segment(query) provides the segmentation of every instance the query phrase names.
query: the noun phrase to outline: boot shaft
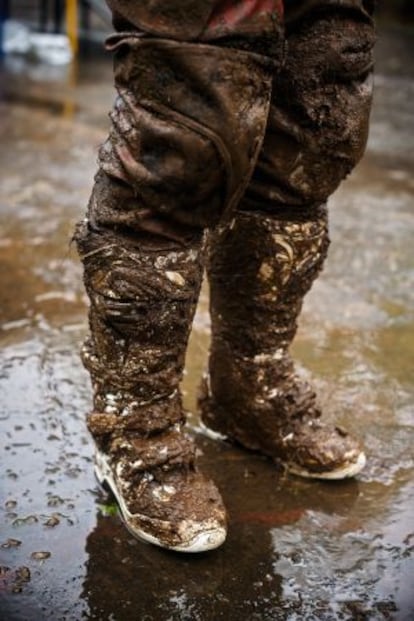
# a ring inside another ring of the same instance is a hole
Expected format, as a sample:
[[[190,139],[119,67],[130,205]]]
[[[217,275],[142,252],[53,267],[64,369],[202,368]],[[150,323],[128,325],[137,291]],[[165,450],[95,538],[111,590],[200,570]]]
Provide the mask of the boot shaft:
[[[147,236],[136,234],[133,240],[114,232],[93,228],[86,220],[77,229],[76,240],[84,268],[84,282],[90,301],[89,317],[90,333],[82,349],[83,363],[91,375],[94,397],[94,411],[89,420],[91,432],[98,437],[119,430],[134,430],[144,435],[165,429],[183,419],[179,386],[183,371],[187,344],[200,288],[203,271],[204,242],[201,234],[185,247],[159,238],[156,243]]]
[[[289,218],[289,214],[274,216],[259,213],[239,211],[233,220],[210,236],[208,270],[211,292],[211,309],[213,341],[223,340],[239,355],[252,357],[274,352],[280,348],[287,349],[295,334],[299,315],[304,297],[322,268],[329,244],[327,221],[327,212],[325,206],[321,206],[309,214]]]

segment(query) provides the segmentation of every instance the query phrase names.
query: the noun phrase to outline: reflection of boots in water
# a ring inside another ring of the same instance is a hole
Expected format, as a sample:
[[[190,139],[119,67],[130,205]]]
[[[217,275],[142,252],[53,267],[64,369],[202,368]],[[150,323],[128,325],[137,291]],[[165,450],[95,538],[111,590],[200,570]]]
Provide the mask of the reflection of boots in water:
[[[220,496],[213,483],[200,474],[195,465],[195,449],[193,441],[183,433],[184,420],[179,389],[189,331],[197,300],[202,274],[202,241],[199,236],[185,247],[179,247],[166,240],[151,241],[137,235],[130,239],[85,225],[78,228],[77,241],[84,267],[85,284],[91,301],[90,316],[91,335],[83,349],[83,362],[91,374],[94,390],[94,411],[88,416],[88,427],[97,441],[96,472],[99,480],[109,486],[116,497],[127,526],[136,535],[150,542],[177,550],[199,551],[220,545],[225,538],[225,513]],[[94,191],[95,195],[102,191],[102,181],[98,181]]]
[[[232,525],[229,535],[229,545],[223,546],[209,554],[195,555],[181,555],[133,541],[116,517],[98,514],[96,526],[89,534],[86,541],[87,563],[81,598],[88,604],[90,619],[120,619],[124,621],[178,619],[223,619],[235,621],[253,618],[278,619],[278,613],[288,605],[281,592],[284,581],[275,565],[279,556],[280,540],[287,541],[279,528],[295,529],[298,520],[320,516],[333,536],[341,536],[341,527],[347,522],[337,516],[347,517],[358,495],[358,482],[354,480],[331,484],[328,493],[325,486],[299,479],[294,487],[288,479],[275,481],[273,470],[265,460],[253,459],[255,475],[247,478],[240,476],[240,461],[229,460],[225,469],[214,461],[215,446],[210,458],[218,480],[233,491],[228,497]],[[276,529],[281,537],[272,539],[272,529]],[[351,531],[360,526],[352,524]],[[211,444],[206,439],[202,445]]]
[[[87,537],[86,544],[87,562],[81,597],[88,607],[88,617],[92,619],[132,621],[142,620],[155,621],[191,619],[238,621],[254,617],[254,611],[260,609],[266,618],[274,618],[271,613],[278,604],[281,592],[281,578],[273,572],[272,536],[259,524],[235,524],[230,537],[231,545],[222,547],[208,554],[190,555],[175,554],[154,546],[150,546],[133,541],[115,519],[98,515],[96,526]],[[240,541],[244,541],[241,554]]]
[[[303,298],[320,270],[328,248],[328,238],[325,207],[320,207],[307,217],[270,216],[249,212],[239,212],[229,225],[218,230],[210,242],[209,276],[211,288],[212,342],[208,375],[200,401],[203,420],[210,427],[237,441],[247,448],[258,450],[284,464],[289,471],[301,476],[324,479],[339,479],[355,475],[364,467],[365,457],[358,444],[343,429],[322,424],[315,394],[310,387],[296,375],[288,350],[295,333]]]

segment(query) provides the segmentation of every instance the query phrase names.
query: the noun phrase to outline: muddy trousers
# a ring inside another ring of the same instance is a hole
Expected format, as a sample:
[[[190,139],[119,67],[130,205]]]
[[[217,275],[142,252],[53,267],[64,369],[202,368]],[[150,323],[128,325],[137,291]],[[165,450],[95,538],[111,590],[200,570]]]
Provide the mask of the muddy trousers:
[[[187,342],[205,265],[208,269],[212,290],[213,341],[210,362],[210,395],[231,407],[242,405],[236,398],[238,384],[251,385],[244,410],[274,401],[280,409],[295,413],[316,408],[313,392],[297,385],[288,351],[303,297],[321,268],[328,246],[326,200],[364,153],[371,100],[373,25],[367,13],[354,2],[351,10],[346,3],[328,3],[323,11],[301,15],[287,26],[283,60],[238,47],[179,42],[142,36],[133,32],[116,34],[110,43],[115,56],[115,82],[118,95],[111,116],[111,133],[99,151],[99,167],[85,220],[78,225],[76,239],[83,265],[85,286],[90,299],[90,335],[83,349],[83,359],[94,384],[94,409],[88,418],[90,431],[105,450],[115,450],[126,433],[149,438],[183,422],[179,385],[182,375]],[[232,395],[225,397],[228,377]]]

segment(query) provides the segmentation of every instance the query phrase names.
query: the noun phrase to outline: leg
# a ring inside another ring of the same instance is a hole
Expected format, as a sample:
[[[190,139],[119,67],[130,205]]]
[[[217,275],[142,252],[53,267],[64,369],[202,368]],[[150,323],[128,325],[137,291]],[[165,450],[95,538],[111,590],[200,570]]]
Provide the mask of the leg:
[[[252,181],[233,221],[215,232],[210,241],[209,275],[211,286],[212,342],[209,367],[210,375],[200,400],[203,419],[210,427],[235,439],[248,448],[257,449],[283,463],[290,471],[303,476],[318,478],[341,478],[354,475],[364,466],[365,458],[357,442],[341,429],[328,427],[319,420],[321,414],[313,390],[296,375],[288,350],[295,333],[303,298],[322,268],[329,244],[325,201],[362,155],[366,139],[371,96],[370,79],[373,30],[369,16],[364,10],[358,11],[354,9],[332,7],[322,12],[298,12],[298,2],[294,20],[287,22],[288,55],[284,69],[275,81],[273,102],[264,146]]]
[[[226,516],[219,493],[212,482],[205,478],[196,468],[194,443],[183,432],[184,419],[179,390],[188,338],[203,271],[204,228],[218,220],[225,205],[231,203],[256,158],[264,131],[271,80],[259,61],[244,52],[137,37],[117,35],[111,42],[116,53],[115,74],[118,96],[113,112],[111,134],[100,150],[98,171],[86,219],[77,227],[76,240],[84,268],[84,281],[90,300],[90,337],[83,348],[83,361],[91,376],[94,394],[94,411],[88,416],[88,426],[98,445],[96,471],[101,481],[108,483],[118,501],[127,526],[135,535],[154,544],[180,551],[195,552],[220,546],[226,534]],[[249,112],[249,124],[243,121],[238,105]],[[242,148],[235,147],[236,135]]]

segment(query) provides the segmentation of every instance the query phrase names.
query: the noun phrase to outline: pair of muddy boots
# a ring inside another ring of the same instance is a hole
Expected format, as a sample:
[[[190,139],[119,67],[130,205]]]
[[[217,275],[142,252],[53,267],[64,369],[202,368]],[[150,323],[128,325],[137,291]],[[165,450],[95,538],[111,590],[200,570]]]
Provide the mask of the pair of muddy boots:
[[[181,552],[198,552],[218,547],[226,537],[226,512],[216,485],[197,470],[194,443],[185,433],[179,385],[182,376],[187,343],[205,264],[211,287],[212,340],[208,374],[203,381],[199,402],[204,425],[249,449],[263,453],[296,475],[319,479],[340,479],[358,474],[366,460],[357,442],[341,429],[322,423],[313,390],[296,375],[288,350],[295,333],[302,300],[322,266],[329,245],[324,206],[307,215],[288,217],[238,211],[236,217],[211,233],[208,239],[200,234],[183,244],[144,234],[134,237],[97,228],[88,220],[78,228],[77,243],[85,267],[85,284],[91,301],[90,314],[91,335],[83,348],[83,360],[93,379],[94,411],[88,416],[88,426],[97,443],[96,470],[100,482],[108,484],[118,502],[126,525],[136,537],[160,546]]]

